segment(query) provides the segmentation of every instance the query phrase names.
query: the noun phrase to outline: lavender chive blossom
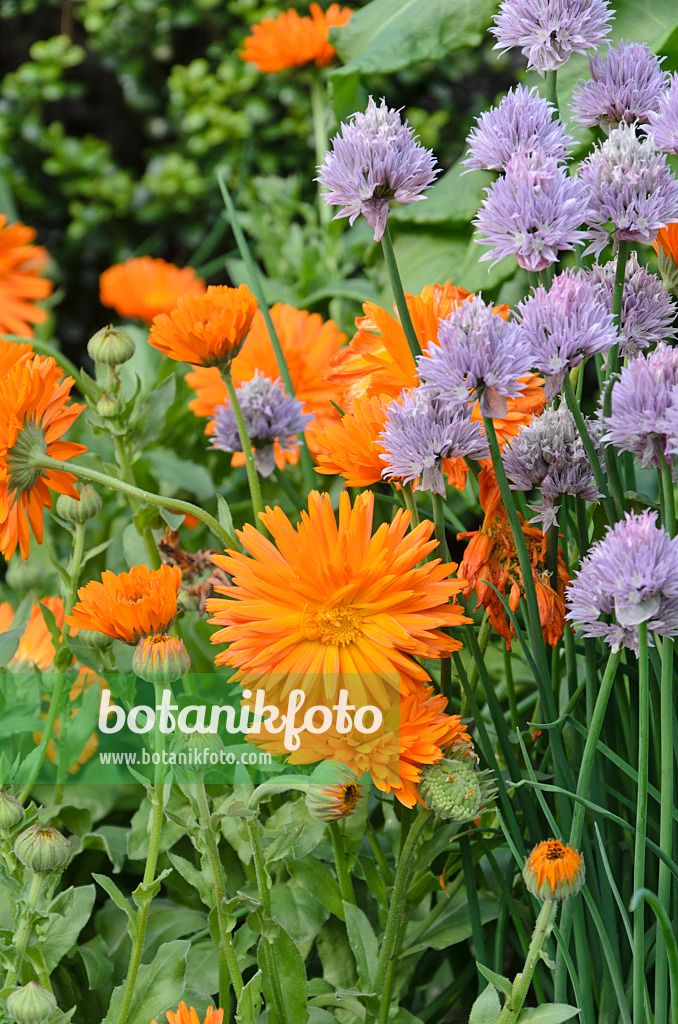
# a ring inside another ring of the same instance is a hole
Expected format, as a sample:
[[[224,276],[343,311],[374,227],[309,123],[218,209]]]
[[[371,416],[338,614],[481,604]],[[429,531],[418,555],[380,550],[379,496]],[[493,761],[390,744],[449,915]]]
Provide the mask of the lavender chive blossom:
[[[249,437],[254,449],[254,459],[257,470],[264,477],[269,476],[275,468],[275,441],[284,450],[291,450],[300,443],[296,435],[302,433],[313,416],[302,412],[302,404],[295,398],[286,395],[279,381],[275,382],[257,373],[252,379],[242,384],[237,390],[239,402]],[[227,402],[217,407],[214,419],[215,432],[212,442],[212,447],[229,452],[242,452],[242,446],[233,409]]]
[[[521,393],[525,385],[519,380],[531,370],[531,351],[519,326],[514,322],[508,322],[492,311],[492,307],[476,295],[453,311],[447,319],[440,321],[437,342],[430,343],[425,353],[417,360],[419,374],[422,381],[438,390],[441,399],[451,405],[479,403],[479,410],[483,416],[500,419],[507,413],[507,399]]]
[[[612,313],[605,308],[594,285],[583,271],[568,268],[555,277],[548,293],[542,285],[535,289],[530,297],[517,306],[516,313],[532,352],[533,367],[546,375],[545,395],[550,401],[560,390],[566,372],[578,364],[585,358],[606,350],[616,343],[617,336]]]
[[[605,59],[595,54],[589,58],[591,80],[580,82],[572,97],[571,106],[576,121],[587,126],[600,125],[604,128],[616,127],[621,122],[647,122],[654,111],[658,110],[666,85],[666,73],[661,70],[661,60],[649,48],[646,43],[623,42],[616,48],[610,48]]]
[[[445,497],[445,483],[441,468],[442,459],[466,457],[481,459],[489,456],[489,449],[480,423],[471,421],[471,411],[465,404],[452,409],[438,397],[435,389],[420,388],[404,392],[401,402],[395,399],[388,407],[388,419],[378,439],[387,452],[379,457],[387,464],[382,474],[386,478],[396,477],[407,483],[419,477],[418,490],[427,490]]]
[[[587,196],[589,209],[587,223],[591,226],[587,236],[593,239],[586,251],[598,254],[611,240],[606,225],[612,222],[614,241],[626,240],[651,244],[659,229],[678,219],[678,182],[669,169],[665,156],[656,153],[651,138],[640,139],[634,126],[621,123],[603,143],[596,147],[580,167],[579,174]]]
[[[562,495],[577,495],[588,501],[596,501],[600,496],[588,458],[571,412],[562,404],[558,410],[549,409],[521,430],[503,449],[502,458],[512,489],[524,491],[537,487],[541,490],[542,504],[531,508],[538,513],[530,522],[541,523],[544,533],[551,525],[556,525]],[[602,454],[595,425],[589,422],[588,427],[600,456]]]
[[[609,34],[612,14],[607,0],[511,0],[503,0],[491,31],[498,40],[494,48],[504,51],[512,47],[519,47],[528,60],[528,70],[535,70],[541,75],[562,68],[573,52],[583,54],[600,46]]]
[[[483,169],[503,172],[515,152],[531,152],[538,148],[547,156],[561,162],[566,160],[573,138],[566,134],[560,121],[554,117],[555,108],[540,96],[536,88],[529,89],[519,85],[509,91],[497,106],[481,114],[467,139],[470,155],[464,162],[468,169]]]
[[[600,637],[615,651],[624,646],[638,654],[639,646],[638,624],[647,621],[648,631],[667,637],[678,636],[678,538],[671,538],[665,530],[657,527],[657,513],[646,510],[640,514],[629,513],[593,545],[581,565],[579,572],[566,591],[567,619],[579,626],[584,636]]]
[[[420,194],[431,185],[439,172],[434,155],[417,141],[407,122],[403,123],[399,111],[387,107],[383,98],[379,107],[370,96],[366,112],[353,114],[349,123],[343,123],[320,167],[317,180],[329,190],[323,197],[326,204],[342,206],[335,218],[348,217],[351,226],[361,213],[374,230],[374,241],[379,241],[384,233],[390,210],[390,201],[406,204],[426,198]]]
[[[640,266],[635,252],[631,250],[626,263],[620,326],[620,351],[623,356],[634,356],[641,350],[660,341],[675,337],[677,332],[673,324],[678,308],[672,297],[663,288],[661,279]],[[604,264],[595,264],[589,272],[589,277],[596,287],[597,293],[608,311],[612,312],[616,259]]]
[[[611,399],[611,413],[604,423],[606,430],[605,441],[624,451],[633,452],[645,468],[660,466],[660,453],[666,453],[668,448],[666,416],[678,397],[678,350],[661,342],[648,356],[642,354],[631,360],[622,370],[619,378],[613,387]]]
[[[678,73],[674,73],[670,78],[668,88],[660,99],[657,110],[650,115],[649,122],[653,143],[657,150],[669,154],[678,155]]]
[[[492,248],[479,259],[496,261],[514,254],[520,267],[529,271],[540,271],[556,261],[561,251],[570,250],[587,236],[580,229],[587,216],[587,199],[580,182],[567,174],[553,158],[536,151],[530,154],[518,153],[508,161],[505,176],[497,179],[488,189],[474,224],[478,230],[477,242]]]

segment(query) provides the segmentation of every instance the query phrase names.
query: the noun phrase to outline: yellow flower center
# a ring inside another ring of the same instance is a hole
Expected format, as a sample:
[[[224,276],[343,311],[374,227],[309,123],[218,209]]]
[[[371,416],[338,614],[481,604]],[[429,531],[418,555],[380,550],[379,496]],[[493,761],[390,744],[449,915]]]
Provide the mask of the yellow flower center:
[[[316,621],[316,627],[319,638],[323,643],[344,646],[354,643],[361,635],[362,616],[355,608],[340,605],[336,607],[324,610],[318,613]]]

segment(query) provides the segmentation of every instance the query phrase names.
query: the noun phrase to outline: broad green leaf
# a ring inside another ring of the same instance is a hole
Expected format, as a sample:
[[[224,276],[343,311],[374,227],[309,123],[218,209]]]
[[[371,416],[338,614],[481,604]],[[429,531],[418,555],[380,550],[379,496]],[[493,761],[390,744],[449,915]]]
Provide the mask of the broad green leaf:
[[[304,961],[295,943],[283,928],[279,928],[274,945],[279,966],[282,995],[289,1021],[295,1024],[305,1024],[308,1020],[308,1009],[307,1005],[308,985]],[[263,972],[262,983],[268,1010],[268,1019],[271,1024],[280,1024],[279,1018],[276,1012],[266,966],[265,950],[268,944],[263,938],[258,945],[259,965]]]
[[[113,971],[113,965],[107,953],[106,947],[102,937],[97,935],[85,945],[81,945],[78,950],[85,966],[90,991],[100,989],[106,982]]]
[[[262,971],[258,970],[247,983],[243,988],[237,1004],[236,1015],[236,1021],[240,1024],[256,1024],[258,1019],[262,1003],[261,993],[262,977]]]
[[[128,920],[128,931],[133,941],[136,934],[136,912],[128,899],[121,891],[113,880],[107,876],[93,873],[92,877],[105,891],[117,908],[123,911]]]
[[[445,173],[436,182],[425,194],[424,200],[408,204],[393,204],[391,216],[392,220],[421,224],[450,223],[469,223],[476,215],[484,195],[484,190],[495,177],[488,172],[474,170],[463,174],[465,169],[460,159]]]
[[[520,1024],[560,1024],[565,1021],[569,1020],[580,1012],[578,1008],[565,1004],[548,1004],[533,1008],[524,1009],[520,1015]]]
[[[479,46],[498,4],[496,0],[456,0],[452,10],[448,0],[373,0],[369,4],[354,13],[348,25],[332,32],[331,39],[345,65],[333,72],[333,78],[352,75],[356,72],[382,74],[398,70],[420,62],[440,60],[461,46]]]
[[[189,491],[202,501],[210,499],[214,494],[215,488],[211,476],[206,468],[191,461],[179,458],[173,451],[162,447],[154,447],[145,452],[145,457],[150,464],[156,477],[160,483],[170,485],[162,492],[171,496],[179,490]]]
[[[363,911],[352,904],[344,902],[344,910],[349,942],[355,958],[360,986],[366,991],[372,992],[376,973],[379,950],[378,940],[370,923]]]
[[[469,1024],[496,1024],[497,1019],[501,1011],[501,1006],[498,994],[493,985],[488,985],[474,1002],[469,1019]]]
[[[159,1021],[166,1010],[176,1006],[183,997],[185,989],[186,961],[191,942],[178,940],[163,945],[151,963],[141,965],[138,972],[131,1004],[126,1020],[126,1024],[147,1024],[154,1019]],[[102,1024],[115,1024],[119,1020],[124,989],[124,983],[114,990],[105,1020]]]
[[[329,916],[329,911],[314,897],[312,889],[299,883],[293,879],[273,886],[271,892],[273,915],[297,943],[301,947],[311,942]]]
[[[52,904],[47,921],[42,927],[42,935],[41,950],[47,970],[51,972],[76,941],[80,932],[90,918],[95,896],[95,885],[88,885],[63,891]]]
[[[299,860],[289,860],[285,863],[291,876],[300,884],[308,889],[318,901],[337,917],[344,921],[344,911],[338,883],[333,874],[325,863],[312,856]]]
[[[485,249],[466,237],[447,233],[402,231],[396,238],[395,247],[399,267],[405,290],[414,294],[419,293],[424,285],[451,280],[453,284],[474,292],[493,289],[508,277],[512,276],[516,269],[516,263],[514,257],[507,257],[490,269],[487,263],[478,264],[478,259]]]

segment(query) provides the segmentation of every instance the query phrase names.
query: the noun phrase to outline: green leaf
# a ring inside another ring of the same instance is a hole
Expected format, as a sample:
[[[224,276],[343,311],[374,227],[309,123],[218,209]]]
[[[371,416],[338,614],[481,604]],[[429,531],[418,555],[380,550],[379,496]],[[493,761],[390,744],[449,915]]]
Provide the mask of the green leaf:
[[[209,472],[206,468],[191,461],[179,458],[173,451],[162,447],[155,447],[145,452],[145,457],[150,464],[156,477],[159,482],[168,486],[163,492],[172,496],[179,490],[189,491],[202,501],[210,499],[214,495],[215,487]]]
[[[434,282],[444,283],[448,278],[456,285],[471,291],[486,291],[494,288],[515,273],[516,263],[514,257],[506,257],[490,269],[487,263],[478,264],[478,259],[486,250],[467,237],[445,233],[404,231],[395,239],[395,249],[404,289],[417,295],[425,285]]]
[[[236,1020],[242,1024],[257,1024],[257,1022],[262,1003],[261,991],[262,981],[262,973],[259,969],[247,983],[243,988],[237,1003],[236,1016]]]
[[[501,1011],[500,999],[493,985],[488,985],[474,1002],[469,1019],[469,1024],[496,1024],[497,1019]]]
[[[133,565],[148,564],[149,560],[149,555],[143,538],[133,523],[129,523],[124,529],[122,533],[122,544],[124,557],[127,564],[131,566]]]
[[[421,224],[450,223],[470,223],[477,213],[484,194],[484,188],[490,184],[494,176],[488,172],[474,171],[463,174],[465,169],[460,159],[425,193],[426,197],[425,201],[408,204],[394,204],[391,214],[391,220]]]
[[[373,0],[368,5],[354,12],[348,25],[332,32],[331,39],[345,65],[333,72],[333,78],[360,72],[381,74],[398,70],[420,62],[440,60],[456,49],[465,46],[477,46],[482,42],[486,28],[497,6],[497,0],[456,0],[452,12],[448,0]]]
[[[363,990],[372,992],[376,973],[379,950],[378,940],[370,923],[363,911],[348,902],[343,903],[349,943],[354,954],[360,986]]]
[[[92,877],[105,891],[116,906],[125,913],[128,919],[128,932],[133,942],[135,938],[137,928],[136,923],[136,914],[129,900],[124,895],[113,880],[107,876],[93,873]]]
[[[189,940],[176,940],[162,946],[151,963],[141,965],[138,972],[131,1004],[126,1020],[126,1024],[147,1024],[151,1019],[159,1020],[165,1010],[177,1005],[184,995],[186,972],[186,960],[190,946]],[[119,1020],[124,989],[124,983],[114,990],[106,1017],[102,1024],[114,1024]]]
[[[329,911],[313,896],[313,890],[292,879],[280,884],[272,885],[271,896],[273,914],[300,947],[306,945],[313,940],[329,916]]]
[[[274,944],[275,954],[278,960],[282,995],[289,1021],[299,1024],[306,1024],[309,1015],[307,1006],[308,984],[304,961],[295,943],[283,928],[280,928]],[[264,968],[264,974],[262,979],[268,1010],[268,1017],[270,1024],[280,1024],[270,988],[270,980],[265,973],[265,959],[263,955],[266,940],[262,939],[259,945],[260,967]]]
[[[472,933],[471,921],[465,892],[458,892],[449,900],[443,895],[438,898],[447,900],[445,910],[440,914],[435,907],[429,916],[431,923],[430,928],[425,928],[425,922],[420,921],[410,926],[417,936],[414,946],[408,946],[406,930],[403,951],[407,955],[431,948],[441,950],[469,938]],[[479,907],[482,925],[498,917],[498,904],[493,898],[481,893],[479,897]]]
[[[342,902],[339,886],[335,877],[325,863],[313,857],[309,857],[302,860],[286,860],[286,866],[293,879],[309,890],[318,901],[337,917],[344,921],[344,910],[345,906]]]
[[[219,524],[231,535],[234,535],[234,526],[232,517],[228,503],[221,494],[217,494],[217,515]]]
[[[88,885],[63,891],[50,906],[47,921],[42,927],[41,951],[48,972],[52,971],[63,957],[69,951],[76,941],[80,932],[90,918],[95,896],[95,885]]]
[[[105,944],[101,936],[97,936],[85,945],[81,945],[78,950],[85,966],[90,991],[99,989],[104,985],[113,972],[113,965],[109,958]]]
[[[168,856],[172,865],[179,874],[188,882],[190,886],[196,890],[201,900],[207,907],[212,908],[214,905],[214,895],[212,886],[208,875],[199,869],[192,863],[186,859],[174,853],[169,853]]]
[[[512,997],[512,982],[507,978],[496,973],[481,963],[477,963],[476,966],[479,971],[493,986],[506,995]]]
[[[0,667],[6,667],[16,652],[30,617],[32,609],[33,599],[29,594],[22,602],[14,613],[11,628],[0,635]]]
[[[520,1024],[560,1024],[565,1021],[569,1020],[580,1012],[578,1008],[565,1004],[548,1004],[533,1008],[524,1009],[520,1015]]]

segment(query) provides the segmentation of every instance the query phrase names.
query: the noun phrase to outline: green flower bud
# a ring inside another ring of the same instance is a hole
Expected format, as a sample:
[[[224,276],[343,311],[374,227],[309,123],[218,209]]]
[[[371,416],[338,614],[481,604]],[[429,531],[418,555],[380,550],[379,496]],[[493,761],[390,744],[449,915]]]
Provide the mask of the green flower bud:
[[[179,679],[190,670],[190,658],[182,640],[165,634],[157,634],[152,636],[142,637],[136,647],[132,662],[132,669],[138,677],[152,683],[167,684]]]
[[[678,266],[670,254],[666,253],[660,245],[657,256],[659,270],[664,283],[664,289],[678,296]]]
[[[419,793],[428,808],[444,820],[449,820],[461,823],[472,821],[480,814],[482,809],[494,792],[487,780],[488,772],[479,772],[474,769],[472,759],[468,757],[464,759],[442,759],[437,764],[425,766],[422,770],[419,786]]]
[[[90,339],[87,346],[89,355],[95,362],[111,366],[115,366],[127,362],[133,355],[135,351],[135,345],[129,333],[123,329],[108,325],[94,334]]]
[[[30,871],[37,872],[57,871],[64,867],[70,858],[71,850],[71,844],[56,828],[35,824],[19,834],[14,844],[14,853],[18,860]]]
[[[19,1024],[38,1024],[48,1019],[57,1007],[56,999],[52,993],[32,981],[26,985],[15,990],[7,997],[6,1004],[11,1018]]]
[[[119,411],[118,403],[114,397],[104,391],[98,401],[96,407],[96,411],[100,417],[106,419],[116,417]]]
[[[82,643],[87,647],[93,650],[104,650],[110,647],[113,641],[112,638],[95,630],[91,630],[79,629],[77,635],[77,640]]]
[[[338,762],[326,761],[317,766],[310,778],[306,798],[306,806],[311,816],[317,820],[328,822],[349,816],[355,811],[361,800],[363,792],[359,777],[346,766]]]
[[[39,588],[44,593],[45,584],[52,574],[51,566],[46,566],[38,555],[24,560],[20,558],[12,558],[7,565],[6,582],[12,590],[22,593]]]
[[[0,789],[0,832],[10,830],[20,822],[24,816],[24,809],[20,802],[10,794]]]
[[[101,498],[91,484],[86,483],[81,486],[79,500],[64,494],[59,495],[56,505],[56,514],[68,522],[76,524],[82,524],[97,516],[102,506]]]

